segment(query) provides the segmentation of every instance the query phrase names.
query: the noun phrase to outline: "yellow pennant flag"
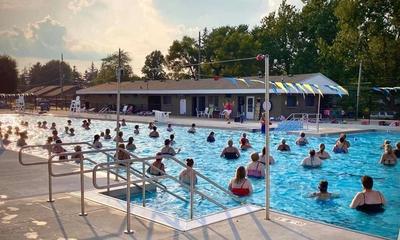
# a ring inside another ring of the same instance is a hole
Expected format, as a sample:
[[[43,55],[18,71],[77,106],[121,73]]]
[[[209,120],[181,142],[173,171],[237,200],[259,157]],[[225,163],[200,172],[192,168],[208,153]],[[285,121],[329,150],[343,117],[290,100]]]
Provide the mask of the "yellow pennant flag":
[[[315,93],[311,86],[308,84],[303,84],[305,88],[311,92],[311,93],[315,95]]]
[[[298,89],[291,83],[286,83],[287,85],[293,89],[298,93],[299,93]]]
[[[303,91],[303,94],[308,94],[308,92],[306,90],[302,85],[303,84],[295,83],[297,87]]]
[[[314,84],[311,85],[316,88],[319,94],[323,97],[323,94],[318,85]]]
[[[281,82],[275,82],[275,84],[278,88],[282,89],[285,93],[288,93],[288,91],[285,87]]]

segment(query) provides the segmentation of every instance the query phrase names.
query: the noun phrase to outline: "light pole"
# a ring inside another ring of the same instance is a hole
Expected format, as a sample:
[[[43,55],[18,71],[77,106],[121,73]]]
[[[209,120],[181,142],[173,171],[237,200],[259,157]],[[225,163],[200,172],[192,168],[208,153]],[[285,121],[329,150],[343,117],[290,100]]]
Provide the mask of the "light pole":
[[[357,87],[357,92],[356,109],[356,120],[358,120],[359,107],[359,103],[360,89],[361,79],[362,65],[362,61],[361,59],[359,66],[358,82]]]
[[[270,121],[270,115],[269,110],[270,110],[268,106],[270,101],[269,92],[269,55],[265,54],[267,55],[264,55],[265,69],[264,79],[265,83],[265,98],[266,106],[265,110],[266,120],[265,125],[266,123],[265,130],[265,160],[266,164],[265,185],[266,190],[265,193],[265,219],[268,220],[270,219],[269,211],[270,205],[270,170],[269,159],[270,153],[269,142],[270,140],[269,135],[270,131],[269,127]]]

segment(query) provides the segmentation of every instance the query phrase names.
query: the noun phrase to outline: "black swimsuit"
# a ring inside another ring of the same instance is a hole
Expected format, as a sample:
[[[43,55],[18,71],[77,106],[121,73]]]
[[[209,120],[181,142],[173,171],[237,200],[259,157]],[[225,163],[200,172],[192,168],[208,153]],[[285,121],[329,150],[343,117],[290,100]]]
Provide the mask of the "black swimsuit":
[[[225,152],[224,155],[225,158],[228,159],[237,159],[238,157],[237,153],[235,152]]]
[[[367,213],[379,213],[384,211],[385,209],[383,207],[383,200],[381,194],[379,193],[380,198],[382,203],[370,204],[365,203],[365,193],[362,193],[364,198],[364,204],[356,207],[357,210],[360,211]]]

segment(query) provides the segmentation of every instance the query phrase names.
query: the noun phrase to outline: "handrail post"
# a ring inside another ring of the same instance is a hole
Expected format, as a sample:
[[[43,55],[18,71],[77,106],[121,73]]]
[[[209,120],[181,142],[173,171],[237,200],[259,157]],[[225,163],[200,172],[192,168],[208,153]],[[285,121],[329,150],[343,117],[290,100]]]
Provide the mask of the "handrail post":
[[[131,213],[130,209],[131,205],[131,198],[130,194],[131,180],[130,171],[129,166],[130,168],[130,162],[125,161],[126,167],[127,177],[127,181],[126,198],[127,205],[126,216],[126,223],[127,225],[125,233],[128,234],[132,234],[133,232],[130,227],[131,227],[130,221]]]
[[[142,185],[142,205],[144,208],[146,204],[145,201],[145,196],[146,192],[145,194],[146,189],[145,174],[145,164],[143,159],[142,166],[142,173],[143,171],[142,180],[143,180]]]
[[[111,157],[107,156],[107,167],[108,165],[107,170],[107,193],[111,192],[110,191],[110,171],[109,166],[110,162],[110,158]]]
[[[52,198],[52,180],[51,176],[52,168],[51,170],[52,166],[52,162],[51,164],[52,158],[50,154],[50,150],[49,152],[48,165],[48,177],[49,193],[49,197],[47,201],[48,202],[54,202],[54,200]]]
[[[190,171],[189,166],[187,166],[187,171],[189,172],[190,176],[190,216],[189,216],[192,221],[193,217],[193,210],[194,194],[194,185],[193,174],[194,176],[193,172]]]
[[[79,216],[87,216],[87,213],[85,211],[84,194],[84,166],[83,162],[84,160],[82,156],[80,156],[80,177],[81,199],[81,214],[80,212]]]

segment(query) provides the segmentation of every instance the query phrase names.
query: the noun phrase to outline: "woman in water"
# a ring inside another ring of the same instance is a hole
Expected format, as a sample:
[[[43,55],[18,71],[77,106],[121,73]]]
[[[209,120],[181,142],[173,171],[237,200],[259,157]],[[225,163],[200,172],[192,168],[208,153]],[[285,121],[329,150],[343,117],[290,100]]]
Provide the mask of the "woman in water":
[[[130,159],[130,155],[124,151],[125,147],[125,144],[121,143],[119,143],[118,147],[119,149],[116,157],[117,157],[118,160],[126,160]],[[123,164],[118,164],[124,166],[128,165],[125,163],[121,163]],[[129,163],[129,165],[131,164],[133,163]]]
[[[196,126],[193,122],[190,129],[189,128],[187,132],[190,133],[194,134],[195,132],[196,134],[196,127],[195,129]]]
[[[71,159],[75,159],[75,163],[80,163],[80,162],[84,157],[82,153],[82,149],[81,146],[78,145],[74,147],[74,149],[75,153],[71,156]]]
[[[348,153],[348,150],[345,138],[342,136],[336,143],[333,149],[333,152],[336,153]]]
[[[330,157],[329,153],[325,151],[325,146],[322,142],[319,147],[319,151],[316,154],[316,156],[320,158],[322,160],[329,159]]]
[[[54,142],[57,143],[53,146],[52,151],[53,153],[58,154],[65,152],[67,151],[62,147],[62,141],[59,139]],[[59,160],[66,159],[67,159],[69,158],[65,155],[61,155],[60,157],[59,155]]]
[[[384,153],[383,153],[379,162],[380,163],[384,165],[395,165],[397,161],[397,158],[392,149],[392,146],[390,144],[386,144],[385,147]]]
[[[172,124],[169,123],[167,127],[167,131],[170,132],[172,132],[173,131]]]
[[[148,129],[152,130],[154,126],[155,126],[153,122],[149,122]]]
[[[118,133],[118,134],[114,139],[113,141],[118,142],[123,142],[124,141],[123,138],[123,132],[121,131],[119,132]]]
[[[240,147],[242,150],[246,150],[252,147],[247,137],[246,133],[243,133],[239,143],[240,143]]]
[[[304,167],[313,168],[321,167],[322,163],[322,162],[316,155],[315,157],[316,153],[313,149],[309,151],[309,156],[303,159],[302,163],[300,164]]]
[[[136,149],[136,145],[133,143],[134,139],[133,137],[129,137],[128,140],[128,144],[127,142],[126,149],[129,151],[134,151]]]
[[[369,176],[362,176],[361,181],[363,186],[363,190],[362,192],[358,192],[353,199],[350,205],[350,208],[354,208],[360,211],[368,213],[374,213],[383,212],[384,210],[383,206],[384,206],[386,202],[384,197],[383,194],[378,191],[372,190],[373,186],[373,179]]]
[[[240,153],[238,149],[237,148],[233,146],[233,142],[232,140],[228,140],[227,145],[228,143],[228,146],[224,148],[220,156],[225,158],[228,159],[236,159],[240,157]]]
[[[161,154],[160,152],[156,154],[156,158],[154,162],[152,164],[147,170],[148,173],[152,175],[160,176],[165,174],[165,167],[163,163],[162,162],[162,152]]]
[[[211,132],[210,133],[207,138],[207,142],[211,142],[209,143],[214,142],[215,142],[215,136],[214,138],[215,133],[213,131]]]
[[[190,158],[187,158],[186,161],[186,168],[182,170],[179,176],[179,180],[184,183],[190,185],[191,183],[191,179],[193,179],[193,185],[197,184],[197,178],[196,174],[193,170],[194,160]]]
[[[334,197],[337,197],[337,195],[328,192],[328,181],[324,180],[321,180],[318,187],[319,191],[320,192],[315,192],[311,194],[311,197],[316,197],[316,199],[321,200],[327,200]]]
[[[251,161],[247,166],[247,173],[248,177],[260,178],[264,178],[265,176],[265,166],[259,160],[259,154],[255,152],[251,154]]]
[[[290,151],[290,149],[289,145],[286,144],[286,140],[284,139],[282,139],[281,142],[278,147],[277,150],[282,151]]]
[[[102,147],[102,143],[100,141],[100,135],[96,134],[97,135],[94,135],[93,147],[97,149],[103,148]]]
[[[336,141],[339,142],[341,138],[345,139],[342,141],[344,141],[344,145],[345,145],[347,149],[350,148],[350,142],[346,140],[346,136],[347,137],[345,133],[341,133],[338,140]]]
[[[174,148],[173,149],[170,145],[171,142],[170,139],[166,139],[164,143],[165,145],[161,150],[161,152],[162,154],[174,156],[179,153],[181,149],[178,149],[178,151],[175,151]]]
[[[134,134],[137,135],[139,134],[139,125],[135,125],[134,128]]]
[[[297,137],[296,144],[300,146],[304,146],[308,144],[308,140],[306,139],[305,134],[304,132],[301,132],[299,137],[298,139]]]
[[[157,131],[157,127],[155,126],[154,125],[153,129],[154,130],[149,133],[149,137],[154,138],[158,138],[159,137],[159,133]]]
[[[246,178],[246,171],[244,166],[239,166],[236,171],[236,174],[234,178],[232,178],[230,182],[228,187],[230,191],[234,194],[238,196],[246,196],[250,195],[253,191],[251,182]]]
[[[104,140],[105,138],[105,140],[109,140],[113,137],[110,135],[110,129],[106,129],[105,132]]]
[[[259,160],[258,161],[264,165],[266,164],[266,152],[265,145],[262,150],[262,152],[259,156]],[[275,163],[275,160],[274,159],[270,154],[269,159],[269,164],[271,165]]]

